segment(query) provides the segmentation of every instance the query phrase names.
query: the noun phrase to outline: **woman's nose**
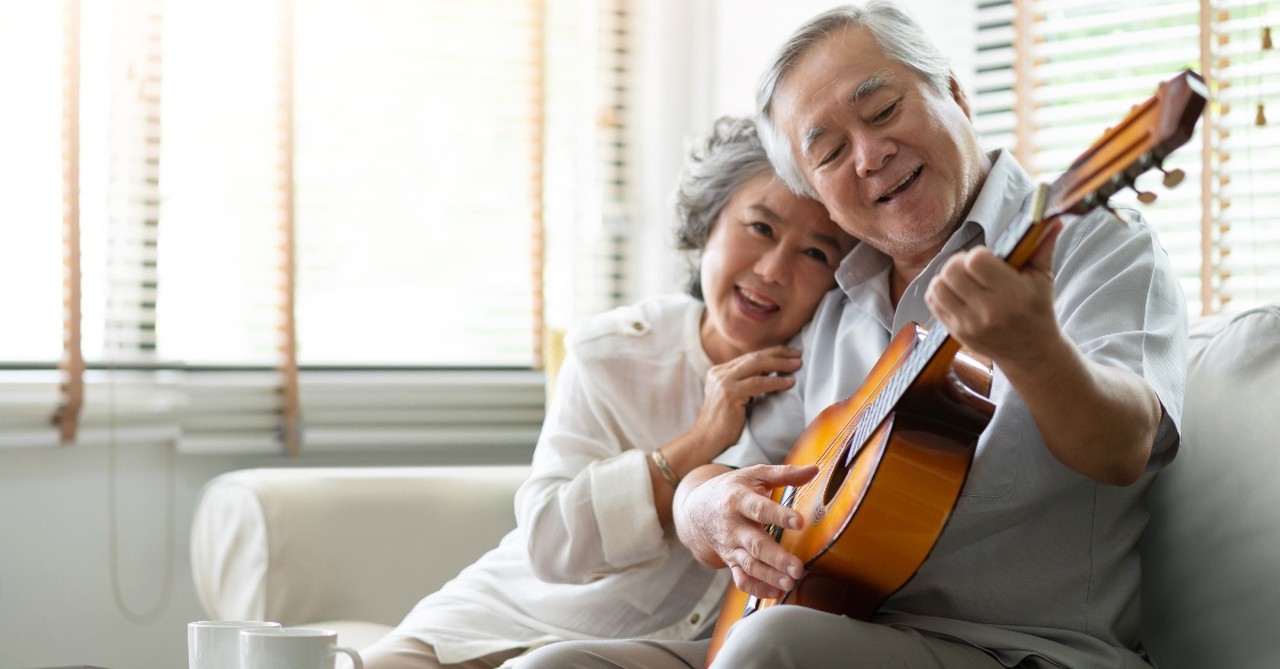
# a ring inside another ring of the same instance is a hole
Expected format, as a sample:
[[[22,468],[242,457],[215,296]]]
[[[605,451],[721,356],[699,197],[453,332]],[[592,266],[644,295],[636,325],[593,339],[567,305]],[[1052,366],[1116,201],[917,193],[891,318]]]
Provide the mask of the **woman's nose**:
[[[789,270],[788,263],[784,251],[781,246],[775,246],[760,257],[756,264],[756,272],[767,281],[771,283],[786,284],[787,274]]]

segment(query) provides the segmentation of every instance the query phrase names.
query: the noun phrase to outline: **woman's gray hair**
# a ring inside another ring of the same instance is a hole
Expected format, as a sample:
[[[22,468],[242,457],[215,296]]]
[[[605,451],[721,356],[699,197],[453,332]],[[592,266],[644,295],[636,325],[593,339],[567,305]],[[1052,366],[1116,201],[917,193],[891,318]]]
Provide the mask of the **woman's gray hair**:
[[[760,173],[773,173],[773,168],[760,141],[755,122],[751,118],[726,117],[716,119],[711,132],[692,147],[676,192],[676,208],[679,219],[676,237],[677,249],[693,252],[689,291],[695,298],[703,299],[700,280],[700,253],[707,244],[714,223],[738,189]]]
[[[794,192],[817,199],[817,195],[796,162],[790,141],[778,129],[771,114],[773,99],[782,80],[800,59],[817,43],[837,31],[856,26],[863,26],[868,29],[886,55],[918,73],[940,94],[949,94],[951,74],[948,59],[936,48],[916,21],[894,4],[883,0],[871,0],[863,7],[848,5],[835,8],[815,17],[795,32],[779,51],[772,65],[760,80],[757,89],[757,108],[761,141],[778,175]]]

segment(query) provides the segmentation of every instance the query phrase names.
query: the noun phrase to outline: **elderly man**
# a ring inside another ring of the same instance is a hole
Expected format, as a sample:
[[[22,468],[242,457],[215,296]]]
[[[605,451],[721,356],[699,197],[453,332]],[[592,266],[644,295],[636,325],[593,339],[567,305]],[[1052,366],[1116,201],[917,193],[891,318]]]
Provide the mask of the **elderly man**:
[[[770,607],[740,620],[716,656],[714,667],[1079,667],[1148,667],[1139,634],[1137,542],[1146,523],[1145,492],[1154,474],[1178,449],[1186,332],[1185,303],[1170,265],[1152,230],[1132,211],[1124,224],[1098,211],[1066,226],[1056,223],[1028,262],[1017,270],[985,248],[1022,215],[1034,186],[1009,153],[980,151],[966,98],[942,57],[910,18],[890,4],[874,1],[864,8],[842,7],[817,17],[793,35],[762,80],[758,98],[762,134],[777,171],[795,191],[820,198],[837,224],[863,242],[841,263],[837,282],[803,335],[804,363],[791,390],[756,403],[740,443],[682,480],[673,513],[679,537],[703,564],[730,567],[737,585],[749,594],[776,598],[803,574],[803,562],[771,539],[762,525],[799,528],[803,515],[768,498],[772,488],[810,481],[817,468],[756,464],[781,461],[800,432],[823,408],[855,392],[896,331],[907,323],[937,318],[965,347],[994,361],[994,416],[979,440],[971,470],[950,518],[923,566],[866,622],[796,606]],[[701,667],[707,646],[630,641],[560,647],[555,654],[529,656],[529,666]]]

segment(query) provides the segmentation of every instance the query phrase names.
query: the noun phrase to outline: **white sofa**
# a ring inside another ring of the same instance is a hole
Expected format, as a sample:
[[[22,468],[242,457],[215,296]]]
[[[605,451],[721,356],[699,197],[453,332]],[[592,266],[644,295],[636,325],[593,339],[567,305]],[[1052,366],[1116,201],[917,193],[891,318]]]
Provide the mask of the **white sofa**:
[[[257,469],[227,473],[209,482],[197,509],[192,538],[192,563],[197,592],[209,618],[276,620],[288,626],[321,622],[338,629],[343,643],[362,647],[397,623],[414,603],[492,546],[515,524],[511,496],[528,470],[520,467],[425,468]],[[1280,412],[1280,307],[1272,306],[1228,318],[1207,319],[1193,327],[1182,453],[1152,489],[1152,521],[1144,541],[1143,622],[1148,646],[1161,669],[1272,669],[1280,666],[1280,502]]]
[[[474,467],[314,468],[268,468],[233,471],[216,477],[205,486],[193,520],[191,558],[196,591],[209,619],[270,620],[289,626],[317,624],[337,630],[342,644],[363,648],[390,630],[423,595],[430,593],[493,546],[515,525],[513,495],[529,468],[514,466]]]

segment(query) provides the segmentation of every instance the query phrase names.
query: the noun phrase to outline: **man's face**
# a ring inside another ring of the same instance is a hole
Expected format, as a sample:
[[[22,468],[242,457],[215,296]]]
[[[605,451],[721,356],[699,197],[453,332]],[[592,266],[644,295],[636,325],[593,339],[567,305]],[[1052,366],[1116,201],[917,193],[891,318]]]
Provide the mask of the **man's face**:
[[[834,221],[848,232],[900,261],[919,263],[935,255],[960,223],[989,168],[989,161],[978,147],[963,94],[953,81],[951,92],[939,93],[920,74],[885,55],[866,27],[848,27],[815,44],[782,80],[771,105],[778,129],[790,140],[798,166],[829,209]]]

